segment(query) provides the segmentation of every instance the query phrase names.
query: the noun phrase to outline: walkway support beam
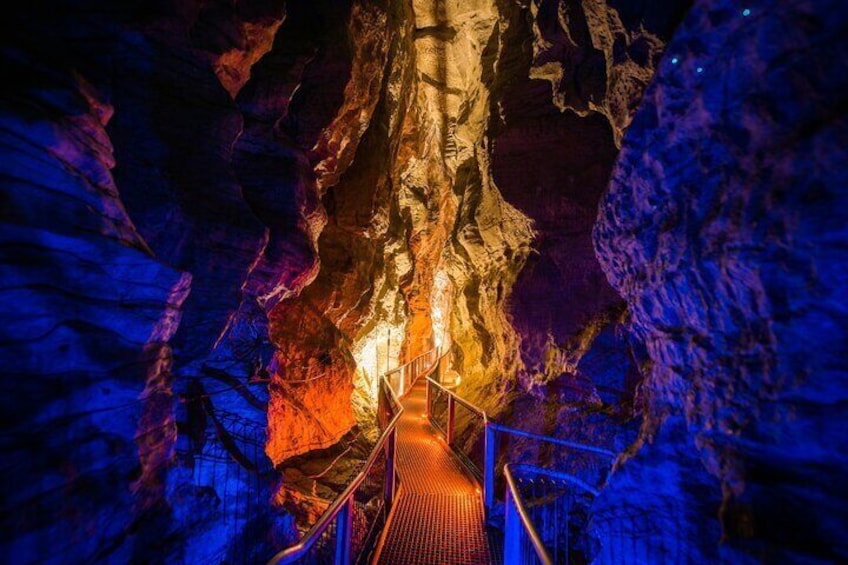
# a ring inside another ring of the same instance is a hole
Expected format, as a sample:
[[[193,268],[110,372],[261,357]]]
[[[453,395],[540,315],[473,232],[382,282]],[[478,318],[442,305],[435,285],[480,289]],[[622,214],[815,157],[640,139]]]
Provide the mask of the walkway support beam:
[[[505,513],[504,542],[504,563],[519,563],[521,560],[521,528],[520,517],[515,506],[514,497],[511,489],[506,488]]]

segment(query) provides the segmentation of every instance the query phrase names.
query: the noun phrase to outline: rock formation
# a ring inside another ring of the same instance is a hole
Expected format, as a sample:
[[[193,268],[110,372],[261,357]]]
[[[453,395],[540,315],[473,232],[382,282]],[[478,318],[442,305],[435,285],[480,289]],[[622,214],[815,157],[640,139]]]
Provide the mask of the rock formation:
[[[595,551],[644,547],[666,561],[845,560],[842,415],[845,337],[843,223],[832,213],[844,203],[844,11],[835,1],[802,0],[790,6],[708,0],[691,1],[555,0],[214,0],[108,4],[60,0],[46,10],[26,2],[10,9],[2,56],[10,77],[0,101],[2,225],[3,445],[0,554],[5,562],[262,562],[308,527],[356,471],[376,436],[374,413],[379,374],[437,344],[449,349],[462,394],[508,424],[613,449],[622,454],[591,515]],[[542,457],[527,445],[516,445],[513,456]]]
[[[842,480],[848,448],[840,406],[845,402],[844,354],[846,343],[844,224],[830,213],[845,205],[845,63],[833,53],[844,52],[845,9],[827,1],[776,6],[766,2],[748,2],[743,9],[733,2],[697,2],[668,48],[668,53],[627,134],[594,233],[599,258],[613,285],[629,303],[634,334],[646,344],[653,366],[641,388],[646,414],[639,450],[614,475],[604,501],[603,515],[633,513],[634,508],[664,508],[666,538],[661,549],[688,561],[840,562],[848,552],[843,534],[848,524]],[[606,535],[630,536],[639,525],[622,521]],[[718,521],[710,520],[703,502],[712,499]],[[661,493],[654,488],[659,480],[668,485]]]

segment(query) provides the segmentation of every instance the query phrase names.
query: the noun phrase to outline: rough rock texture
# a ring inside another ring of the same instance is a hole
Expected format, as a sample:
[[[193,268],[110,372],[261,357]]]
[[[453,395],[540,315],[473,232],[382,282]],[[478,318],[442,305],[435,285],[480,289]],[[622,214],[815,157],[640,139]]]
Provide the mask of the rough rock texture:
[[[242,97],[242,90],[266,92],[273,86],[267,74],[255,81],[252,68],[281,36],[286,9],[281,1],[100,7],[86,2],[59,2],[44,14],[25,4],[12,10],[2,59],[18,78],[3,94],[3,244],[6,255],[3,280],[4,362],[11,378],[4,380],[3,551],[4,562],[223,562],[258,562],[292,540],[288,516],[270,506],[274,476],[265,453],[269,370],[272,357],[265,312],[280,297],[300,289],[314,273],[314,240],[306,225],[317,206],[311,183],[312,166],[303,148],[268,142],[257,122],[289,102],[304,78],[295,73],[268,98]],[[332,104],[299,106],[297,134],[315,139],[340,108],[344,79]],[[350,54],[343,48],[327,58],[335,68],[350,66]],[[300,31],[305,3],[288,3]],[[318,44],[328,19],[306,30]],[[345,26],[349,15],[335,2],[330,12]],[[333,40],[345,46],[348,38],[332,33]],[[310,61],[316,49],[302,41]]]
[[[496,2],[483,0],[475,2],[446,2],[420,1],[414,3],[418,81],[418,154],[410,158],[401,173],[405,191],[414,196],[407,213],[414,219],[416,241],[412,247],[418,291],[427,301],[419,310],[429,326],[430,316],[446,316],[431,305],[449,304],[447,327],[467,396],[494,406],[503,393],[490,394],[504,387],[501,371],[513,372],[517,359],[515,334],[506,317],[505,306],[513,280],[526,258],[532,233],[529,220],[503,199],[492,179],[485,131],[489,118],[490,101],[487,81],[491,79],[500,25]],[[434,287],[449,296],[428,296]],[[440,218],[434,229],[427,214]]]
[[[329,126],[312,137],[301,129],[295,142],[311,149],[307,153],[314,168],[315,191],[321,200],[321,209],[310,217],[310,232],[318,255],[314,277],[299,295],[280,302],[270,312],[272,338],[277,347],[274,364],[276,375],[272,391],[269,455],[276,462],[334,444],[356,424],[364,434],[373,433],[377,378],[398,359],[405,329],[406,302],[399,296],[399,280],[410,268],[406,255],[405,226],[398,214],[398,202],[393,185],[392,165],[399,152],[402,120],[414,92],[410,73],[411,33],[402,2],[385,8],[368,3],[354,3],[345,27],[354,52],[346,85],[332,79],[329,70],[315,70],[328,80],[327,88],[338,88],[339,109]],[[321,103],[304,97],[304,105]]]
[[[597,113],[605,117],[609,123],[616,145],[620,146],[621,139],[655,70],[670,32],[685,13],[691,2],[671,0],[650,3],[619,0],[592,0],[578,2],[574,0],[530,0],[529,7],[532,15],[533,39],[533,59],[529,77],[550,82],[553,103],[561,110],[570,109],[580,116]]]
[[[843,115],[844,15],[835,2],[751,5],[748,17],[724,1],[700,2],[659,66],[664,46],[691,2],[602,0],[219,0],[108,4],[86,0],[61,0],[46,10],[23,2],[7,12],[2,58],[13,80],[0,97],[2,301],[3,417],[0,520],[3,562],[262,562],[316,518],[357,469],[375,435],[374,409],[379,374],[437,344],[450,347],[462,394],[512,424],[628,452],[592,513],[598,554],[637,540],[664,560],[845,558],[843,488],[838,478],[846,445],[833,426],[844,401],[839,353],[845,348],[843,226],[825,212],[842,206]],[[574,462],[518,441],[512,455],[565,467]],[[661,78],[630,128],[645,87],[659,67]],[[645,517],[662,512],[662,538],[644,528]],[[614,166],[613,185],[597,209]]]
[[[524,6],[501,2],[500,48],[491,81],[492,113],[487,133],[490,138],[492,176],[504,198],[533,220],[533,250],[513,286],[508,313],[520,341],[517,393],[531,393],[531,398],[517,397],[512,412],[503,416],[521,423],[521,427],[614,447],[618,423],[586,415],[599,411],[619,419],[630,418],[635,383],[641,378],[642,346],[626,337],[630,317],[619,294],[610,286],[595,255],[591,237],[599,199],[606,186],[618,152],[616,144],[630,120],[667,41],[689,3],[671,2],[648,4],[562,1],[531,2]]]
[[[113,148],[104,128],[114,110],[75,72],[59,71],[14,49],[4,53],[21,80],[5,91],[2,106],[3,215],[2,338],[5,377],[3,381],[2,552],[4,562],[63,561],[69,553],[89,561],[106,556],[129,561],[133,546],[109,547],[129,536],[142,539],[151,530],[135,522],[156,512],[152,507],[162,494],[162,459],[173,447],[175,436],[173,417],[166,412],[172,398],[168,343],[178,325],[181,307],[191,286],[191,277],[155,260],[121,204],[110,169],[114,163]],[[80,540],[77,532],[89,532]]]
[[[848,11],[839,2],[750,3],[719,2],[700,1],[669,45],[667,55],[627,135],[594,232],[597,254],[613,286],[628,300],[635,335],[645,342],[654,366],[642,390],[647,416],[642,435],[644,445],[613,475],[603,506],[625,516],[635,508],[659,508],[676,526],[668,537],[685,541],[694,529],[714,542],[693,558],[714,560],[721,534],[723,559],[736,562],[840,562],[848,558],[846,492],[843,479],[846,462],[846,376],[844,354],[848,340],[844,286],[848,272],[845,223],[848,125],[845,110]],[[696,501],[683,494],[675,505],[664,504],[653,486],[670,478],[677,493],[699,493]],[[622,532],[639,526],[621,520]]]

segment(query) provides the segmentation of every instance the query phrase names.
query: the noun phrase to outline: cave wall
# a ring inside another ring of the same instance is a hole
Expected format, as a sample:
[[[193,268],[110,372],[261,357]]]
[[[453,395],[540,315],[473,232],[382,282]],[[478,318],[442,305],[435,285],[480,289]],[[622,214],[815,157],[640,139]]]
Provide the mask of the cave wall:
[[[564,1],[500,2],[497,54],[484,80],[491,93],[489,115],[485,133],[491,178],[502,197],[532,222],[533,235],[526,263],[515,277],[501,277],[506,316],[515,333],[510,346],[520,353],[513,364],[501,364],[495,380],[508,382],[500,396],[509,402],[482,401],[504,420],[520,422],[526,428],[621,449],[629,439],[617,437],[621,422],[631,419],[634,387],[641,378],[641,367],[647,359],[642,344],[628,336],[629,315],[623,298],[608,282],[595,253],[591,236],[600,198],[612,172],[621,139],[662,56],[664,47],[690,3],[685,1],[656,3],[574,2]],[[615,417],[607,422],[600,412]]]
[[[602,542],[634,550],[648,547],[659,560],[751,562],[843,562],[846,558],[846,493],[842,479],[846,463],[846,323],[845,292],[846,268],[844,208],[846,204],[845,32],[848,12],[839,2],[745,3],[699,1],[676,34],[627,134],[607,192],[603,197],[594,234],[597,255],[614,288],[628,301],[634,335],[646,344],[653,366],[640,390],[646,416],[639,441],[610,480],[597,508],[596,525]],[[644,531],[645,508],[664,516],[661,532]]]
[[[351,48],[351,4],[262,1],[233,3],[212,1],[101,5],[85,2],[60,2],[42,14],[36,5],[17,5],[8,15],[2,58],[17,79],[3,92],[3,276],[4,358],[8,373],[4,380],[3,555],[4,562],[252,562],[264,560],[297,535],[286,512],[270,505],[279,480],[266,453],[269,384],[276,365],[266,315],[280,300],[298,292],[316,273],[315,241],[323,220],[313,169],[323,158],[310,152],[342,107],[355,56]]]
[[[405,2],[173,2],[105,8],[69,0],[42,18],[28,5],[16,8],[5,58],[23,78],[4,95],[8,184],[4,188],[9,280],[3,302],[10,320],[7,354],[18,380],[6,382],[10,404],[8,453],[24,462],[5,468],[8,486],[33,473],[46,479],[3,503],[4,552],[22,562],[59,560],[81,531],[98,531],[78,559],[252,562],[266,558],[297,535],[290,514],[302,502],[313,519],[350,476],[374,432],[373,403],[378,370],[431,346],[429,288],[453,218],[444,182],[438,201],[414,182],[400,190],[409,163],[417,159],[433,114],[420,113],[412,5]],[[296,456],[340,445],[355,448],[308,502],[277,465]],[[370,374],[363,369],[388,331],[390,350]],[[43,355],[74,348],[70,368]],[[20,314],[32,314],[38,328],[21,329]],[[441,137],[428,158],[440,159]],[[95,485],[106,472],[109,488]]]
[[[609,284],[594,254],[591,236],[598,201],[612,170],[618,143],[662,54],[662,48],[688,6],[688,1],[636,6],[602,2],[414,2],[419,90],[418,111],[431,118],[422,127],[416,159],[402,172],[406,184],[449,206],[438,218],[452,223],[441,260],[413,253],[416,280],[419,296],[427,297],[433,270],[448,277],[449,330],[455,367],[462,375],[461,393],[499,416],[511,402],[531,392],[541,403],[546,395],[575,400],[617,403],[629,395],[639,374],[630,345],[617,337],[626,326],[625,303]],[[589,363],[582,372],[576,367],[595,343],[597,358],[617,355],[623,362],[598,377],[598,387],[591,383]],[[528,422],[530,427],[552,431],[555,421]]]
[[[495,1],[466,2],[421,0],[413,2],[418,91],[417,153],[407,160],[401,172],[403,193],[418,196],[424,203],[408,207],[414,226],[413,256],[415,260],[417,291],[426,301],[419,309],[423,325],[430,326],[432,315],[445,317],[446,334],[433,337],[451,344],[456,369],[463,375],[466,396],[495,404],[503,395],[502,368],[510,373],[516,364],[515,334],[506,316],[505,305],[511,284],[526,258],[532,233],[529,220],[503,199],[491,177],[485,129],[489,119],[490,100],[488,83],[500,44],[501,17]],[[450,312],[434,310],[433,304],[443,304]]]
[[[149,502],[161,494],[161,479],[155,475],[162,447],[173,443],[173,421],[156,413],[171,401],[169,369],[172,339],[192,277],[154,258],[123,207],[110,171],[114,163],[113,147],[104,128],[113,110],[79,74],[54,69],[18,51],[9,54],[12,66],[23,79],[5,93],[3,104],[3,354],[5,373],[3,381],[3,558],[4,562],[62,561],[70,551],[89,561],[105,553],[129,561],[132,547],[116,553],[106,550],[116,540],[125,539]],[[144,537],[144,529],[136,529],[136,537]]]
[[[0,98],[2,148],[3,354],[2,552],[8,562],[109,561],[260,562],[298,535],[289,512],[307,502],[313,520],[354,471],[373,436],[374,385],[381,371],[438,343],[449,344],[464,395],[507,423],[626,451],[593,513],[598,551],[645,549],[672,560],[844,558],[842,492],[844,372],[838,359],[845,346],[843,226],[828,213],[842,205],[843,147],[844,13],[837,3],[804,1],[777,9],[751,2],[748,15],[726,1],[697,2],[684,27],[675,32],[691,1],[449,0],[268,0],[100,4],[63,0],[44,13],[22,4],[9,12],[2,58],[15,79]],[[310,453],[330,452],[338,467],[305,503]]]
[[[6,498],[7,552],[31,560],[55,560],[82,529],[100,531],[79,559],[243,560],[263,557],[295,535],[286,511],[301,496],[272,468],[293,457],[373,436],[373,388],[382,369],[449,338],[466,395],[493,411],[502,411],[517,374],[526,393],[584,359],[592,366],[588,344],[603,344],[622,355],[628,348],[610,328],[623,318],[619,301],[600,276],[588,246],[589,222],[624,122],[609,119],[618,78],[580,92],[591,105],[569,95],[576,76],[605,59],[610,76],[625,76],[631,56],[612,60],[612,47],[597,37],[618,33],[626,45],[637,42],[638,13],[624,24],[616,11],[596,22],[602,4],[586,9],[573,3],[449,2],[320,2],[260,0],[233,3],[214,0],[100,7],[90,2],[59,2],[48,15],[24,5],[14,9],[4,57],[22,78],[5,93],[4,228],[8,251],[7,354],[16,379],[8,382],[9,454],[28,454],[23,465],[7,467],[8,485],[33,472],[46,482]],[[568,174],[539,156],[541,144],[557,148]],[[564,289],[588,303],[582,310],[556,299]],[[58,498],[68,519],[56,521],[49,515]],[[643,65],[650,70],[659,53],[653,40]],[[559,214],[574,220],[569,235],[560,234]],[[577,339],[578,355],[561,353],[562,344]],[[92,486],[100,473],[109,473],[109,489]],[[558,306],[539,313],[534,296]],[[599,45],[580,56],[574,41]],[[68,362],[44,358],[55,348]],[[531,161],[534,176],[515,175]],[[21,520],[17,511],[25,505],[34,509]],[[609,357],[595,348],[595,365]]]

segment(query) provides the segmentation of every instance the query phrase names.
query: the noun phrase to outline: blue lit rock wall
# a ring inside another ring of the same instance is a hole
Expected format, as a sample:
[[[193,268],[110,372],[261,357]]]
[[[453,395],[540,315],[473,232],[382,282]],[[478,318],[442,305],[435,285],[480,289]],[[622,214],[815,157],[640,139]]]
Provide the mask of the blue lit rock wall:
[[[3,432],[2,497],[3,501],[2,558],[3,562],[64,561],[69,553],[90,561],[127,536],[145,537],[146,529],[133,527],[136,517],[152,509],[163,488],[160,457],[174,447],[175,427],[168,405],[172,404],[169,341],[179,323],[182,305],[191,287],[191,278],[154,258],[124,209],[109,169],[114,165],[113,147],[104,128],[112,113],[93,88],[73,72],[55,70],[16,51],[9,54],[19,82],[6,90],[2,105],[3,221],[0,237],[3,251],[2,318],[2,394]],[[133,548],[124,544],[113,557],[128,562]]]
[[[599,200],[606,187],[618,153],[617,145],[635,113],[643,92],[663,56],[665,46],[691,3],[685,0],[646,3],[606,1],[543,0],[520,7],[510,2],[501,2],[503,36],[492,80],[493,105],[490,122],[492,176],[504,198],[533,220],[533,250],[510,292],[509,315],[520,340],[520,361],[514,419],[527,428],[613,448],[620,421],[630,419],[635,381],[640,380],[641,344],[627,335],[628,313],[621,295],[609,284],[594,251],[592,236]]]
[[[269,370],[274,347],[269,343],[266,309],[304,284],[316,262],[303,213],[316,214],[308,150],[341,105],[351,56],[346,31],[350,3],[281,2],[277,1],[117,4],[67,0],[42,11],[38,5],[19,4],[7,14],[2,59],[10,77],[0,99],[0,132],[2,284],[2,446],[0,521],[0,560],[5,563],[160,562],[263,562],[295,535],[289,516],[271,503],[278,480],[265,453]],[[275,67],[252,75],[251,69],[276,49]]]
[[[846,215],[848,204],[848,123],[845,116],[848,81],[848,12],[842,2],[804,1],[789,3],[700,1],[668,46],[662,64],[627,134],[607,194],[603,197],[594,234],[597,255],[613,286],[628,301],[635,335],[645,343],[654,366],[640,392],[646,414],[641,443],[619,468],[596,506],[595,527],[605,549],[648,549],[646,563],[670,560],[753,562],[842,562],[848,559],[848,491],[843,480],[848,459],[848,374],[844,357],[848,346]]]

